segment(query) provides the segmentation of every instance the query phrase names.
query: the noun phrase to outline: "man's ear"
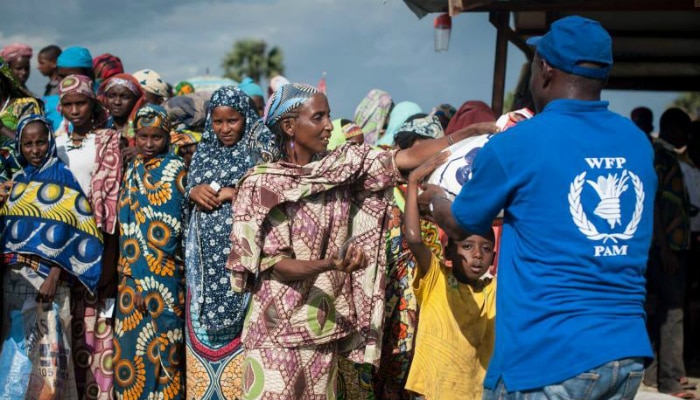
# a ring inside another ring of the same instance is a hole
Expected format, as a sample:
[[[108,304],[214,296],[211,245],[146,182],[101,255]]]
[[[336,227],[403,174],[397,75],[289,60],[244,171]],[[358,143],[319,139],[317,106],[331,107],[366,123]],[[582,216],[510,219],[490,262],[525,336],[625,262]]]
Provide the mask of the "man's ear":
[[[542,80],[542,84],[544,88],[550,86],[551,82],[553,79],[555,71],[554,70],[542,57],[540,60],[542,64],[540,71]]]

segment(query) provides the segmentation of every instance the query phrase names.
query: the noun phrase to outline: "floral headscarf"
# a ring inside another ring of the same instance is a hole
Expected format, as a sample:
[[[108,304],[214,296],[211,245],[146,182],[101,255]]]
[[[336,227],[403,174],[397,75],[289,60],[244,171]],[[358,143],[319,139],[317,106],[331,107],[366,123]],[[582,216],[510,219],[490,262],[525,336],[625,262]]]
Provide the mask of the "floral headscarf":
[[[144,69],[134,73],[133,76],[139,83],[145,91],[164,98],[168,98],[168,85],[157,72],[149,69]]]

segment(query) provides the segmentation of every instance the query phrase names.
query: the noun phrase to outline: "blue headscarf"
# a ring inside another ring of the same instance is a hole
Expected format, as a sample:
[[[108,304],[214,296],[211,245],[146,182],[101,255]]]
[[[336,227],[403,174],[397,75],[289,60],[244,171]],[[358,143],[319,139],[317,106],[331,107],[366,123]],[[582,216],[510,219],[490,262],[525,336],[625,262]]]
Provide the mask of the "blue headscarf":
[[[198,340],[208,339],[221,343],[232,340],[240,334],[247,305],[247,296],[233,292],[225,266],[231,247],[230,235],[233,216],[231,202],[226,202],[212,212],[194,211],[187,234],[186,251],[186,270],[188,287],[192,296],[190,312],[195,333],[202,329],[207,333]],[[276,138],[259,119],[255,111],[250,105],[250,98],[242,91],[233,87],[222,87],[213,94],[208,106],[204,133],[193,158],[188,175],[187,194],[196,186],[216,182],[222,187],[232,187],[252,167],[258,163],[274,161],[279,158],[279,145]],[[219,106],[231,107],[240,113],[246,121],[240,140],[230,147],[223,146],[212,129],[212,112]]]
[[[57,60],[57,67],[62,68],[93,68],[93,60],[89,50],[83,47],[70,47],[62,51]]]
[[[268,102],[265,112],[264,120],[266,125],[271,128],[276,124],[288,113],[294,110],[302,105],[312,97],[317,94],[322,93],[314,87],[297,83],[291,83],[282,86],[274,92]]]
[[[257,84],[251,79],[251,78],[247,77],[239,84],[238,88],[244,92],[250,97],[257,96],[264,97],[263,91],[261,87]]]
[[[68,167],[58,159],[56,144],[51,129],[51,124],[44,116],[30,115],[22,120],[17,128],[15,157],[23,169],[14,178],[15,182],[7,202],[0,213],[4,216],[0,225],[2,232],[1,247],[4,254],[26,254],[36,256],[42,260],[37,272],[45,278],[53,265],[59,266],[81,282],[93,293],[96,289],[101,273],[101,260],[103,249],[102,237],[94,218],[90,204]],[[31,165],[22,154],[21,147],[22,139],[26,126],[39,121],[45,126],[48,134],[49,146],[47,153],[40,165],[36,166]]]
[[[398,132],[398,128],[412,116],[421,113],[422,109],[415,103],[406,101],[397,104],[392,111],[389,118],[389,124],[385,133],[377,142],[376,145],[380,146],[393,146],[395,136]]]

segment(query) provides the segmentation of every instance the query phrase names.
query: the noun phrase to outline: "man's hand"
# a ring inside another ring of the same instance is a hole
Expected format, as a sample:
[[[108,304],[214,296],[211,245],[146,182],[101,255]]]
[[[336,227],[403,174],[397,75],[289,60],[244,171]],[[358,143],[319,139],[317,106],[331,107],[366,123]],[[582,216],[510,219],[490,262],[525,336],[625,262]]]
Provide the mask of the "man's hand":
[[[440,186],[432,184],[425,184],[423,188],[423,192],[418,196],[418,203],[419,209],[422,215],[431,216],[432,218],[432,214],[430,210],[430,205],[434,197],[446,197],[446,193]]]

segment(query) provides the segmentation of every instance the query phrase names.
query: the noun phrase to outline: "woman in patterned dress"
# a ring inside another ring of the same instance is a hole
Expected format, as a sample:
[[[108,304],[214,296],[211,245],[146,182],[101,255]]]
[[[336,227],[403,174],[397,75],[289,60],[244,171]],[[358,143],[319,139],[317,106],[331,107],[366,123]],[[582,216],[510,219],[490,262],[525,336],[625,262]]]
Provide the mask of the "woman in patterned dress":
[[[290,83],[277,90],[268,103],[265,123],[282,141],[283,161],[257,166],[239,183],[232,234],[233,247],[227,266],[231,271],[235,290],[252,290],[252,300],[244,328],[245,359],[243,367],[245,399],[277,398],[284,399],[353,399],[372,398],[371,368],[378,366],[383,330],[386,269],[385,238],[393,188],[402,179],[399,170],[412,169],[451,143],[483,130],[493,130],[493,126],[481,126],[459,133],[457,137],[433,140],[407,150],[395,151],[375,150],[364,144],[347,143],[330,152],[325,152],[332,129],[327,96],[308,86]]]
[[[105,243],[102,259],[102,274],[96,291],[92,294],[79,285],[71,287],[71,306],[75,372],[78,391],[81,397],[90,400],[107,400],[113,398],[113,371],[112,364],[113,318],[102,313],[107,302],[113,302],[116,295],[116,270],[118,241],[117,224],[117,204],[122,171],[118,131],[103,129],[108,116],[94,95],[92,79],[83,75],[68,75],[59,84],[59,101],[62,113],[67,122],[56,134],[58,156],[68,167],[88,199],[94,212],[97,225],[101,232]]]
[[[135,140],[139,153],[130,164],[125,174],[120,195],[120,208],[119,212],[120,236],[119,282],[114,341],[115,391],[118,399],[160,399],[177,400],[184,397],[184,345],[184,272],[180,249],[181,237],[181,215],[184,197],[185,168],[181,158],[168,151],[170,126],[166,112],[162,107],[149,104],[140,109],[135,120],[136,133]]]
[[[17,131],[15,156],[22,169],[15,177],[7,202],[0,210],[0,250],[3,255],[3,343],[10,331],[10,321],[18,322],[11,313],[23,314],[23,310],[36,299],[40,303],[37,308],[53,309],[58,313],[59,325],[36,330],[38,337],[30,328],[24,332],[28,355],[34,361],[26,398],[49,398],[78,399],[72,361],[74,351],[71,344],[71,287],[82,286],[87,293],[95,293],[101,273],[102,236],[96,224],[90,205],[77,180],[57,155],[56,143],[48,120],[38,115],[29,115],[20,121]],[[46,342],[54,346],[52,351],[41,351]]]
[[[233,187],[246,172],[260,160],[274,158],[268,151],[277,148],[268,129],[260,123],[247,95],[234,87],[222,87],[214,93],[208,106],[204,133],[192,161],[188,176],[188,197],[195,206],[186,238],[187,301],[186,326],[187,360],[187,386],[189,399],[220,400],[241,398],[241,367],[243,350],[240,338],[249,295],[232,292],[230,279],[224,266],[231,249],[229,237],[231,232]]]

